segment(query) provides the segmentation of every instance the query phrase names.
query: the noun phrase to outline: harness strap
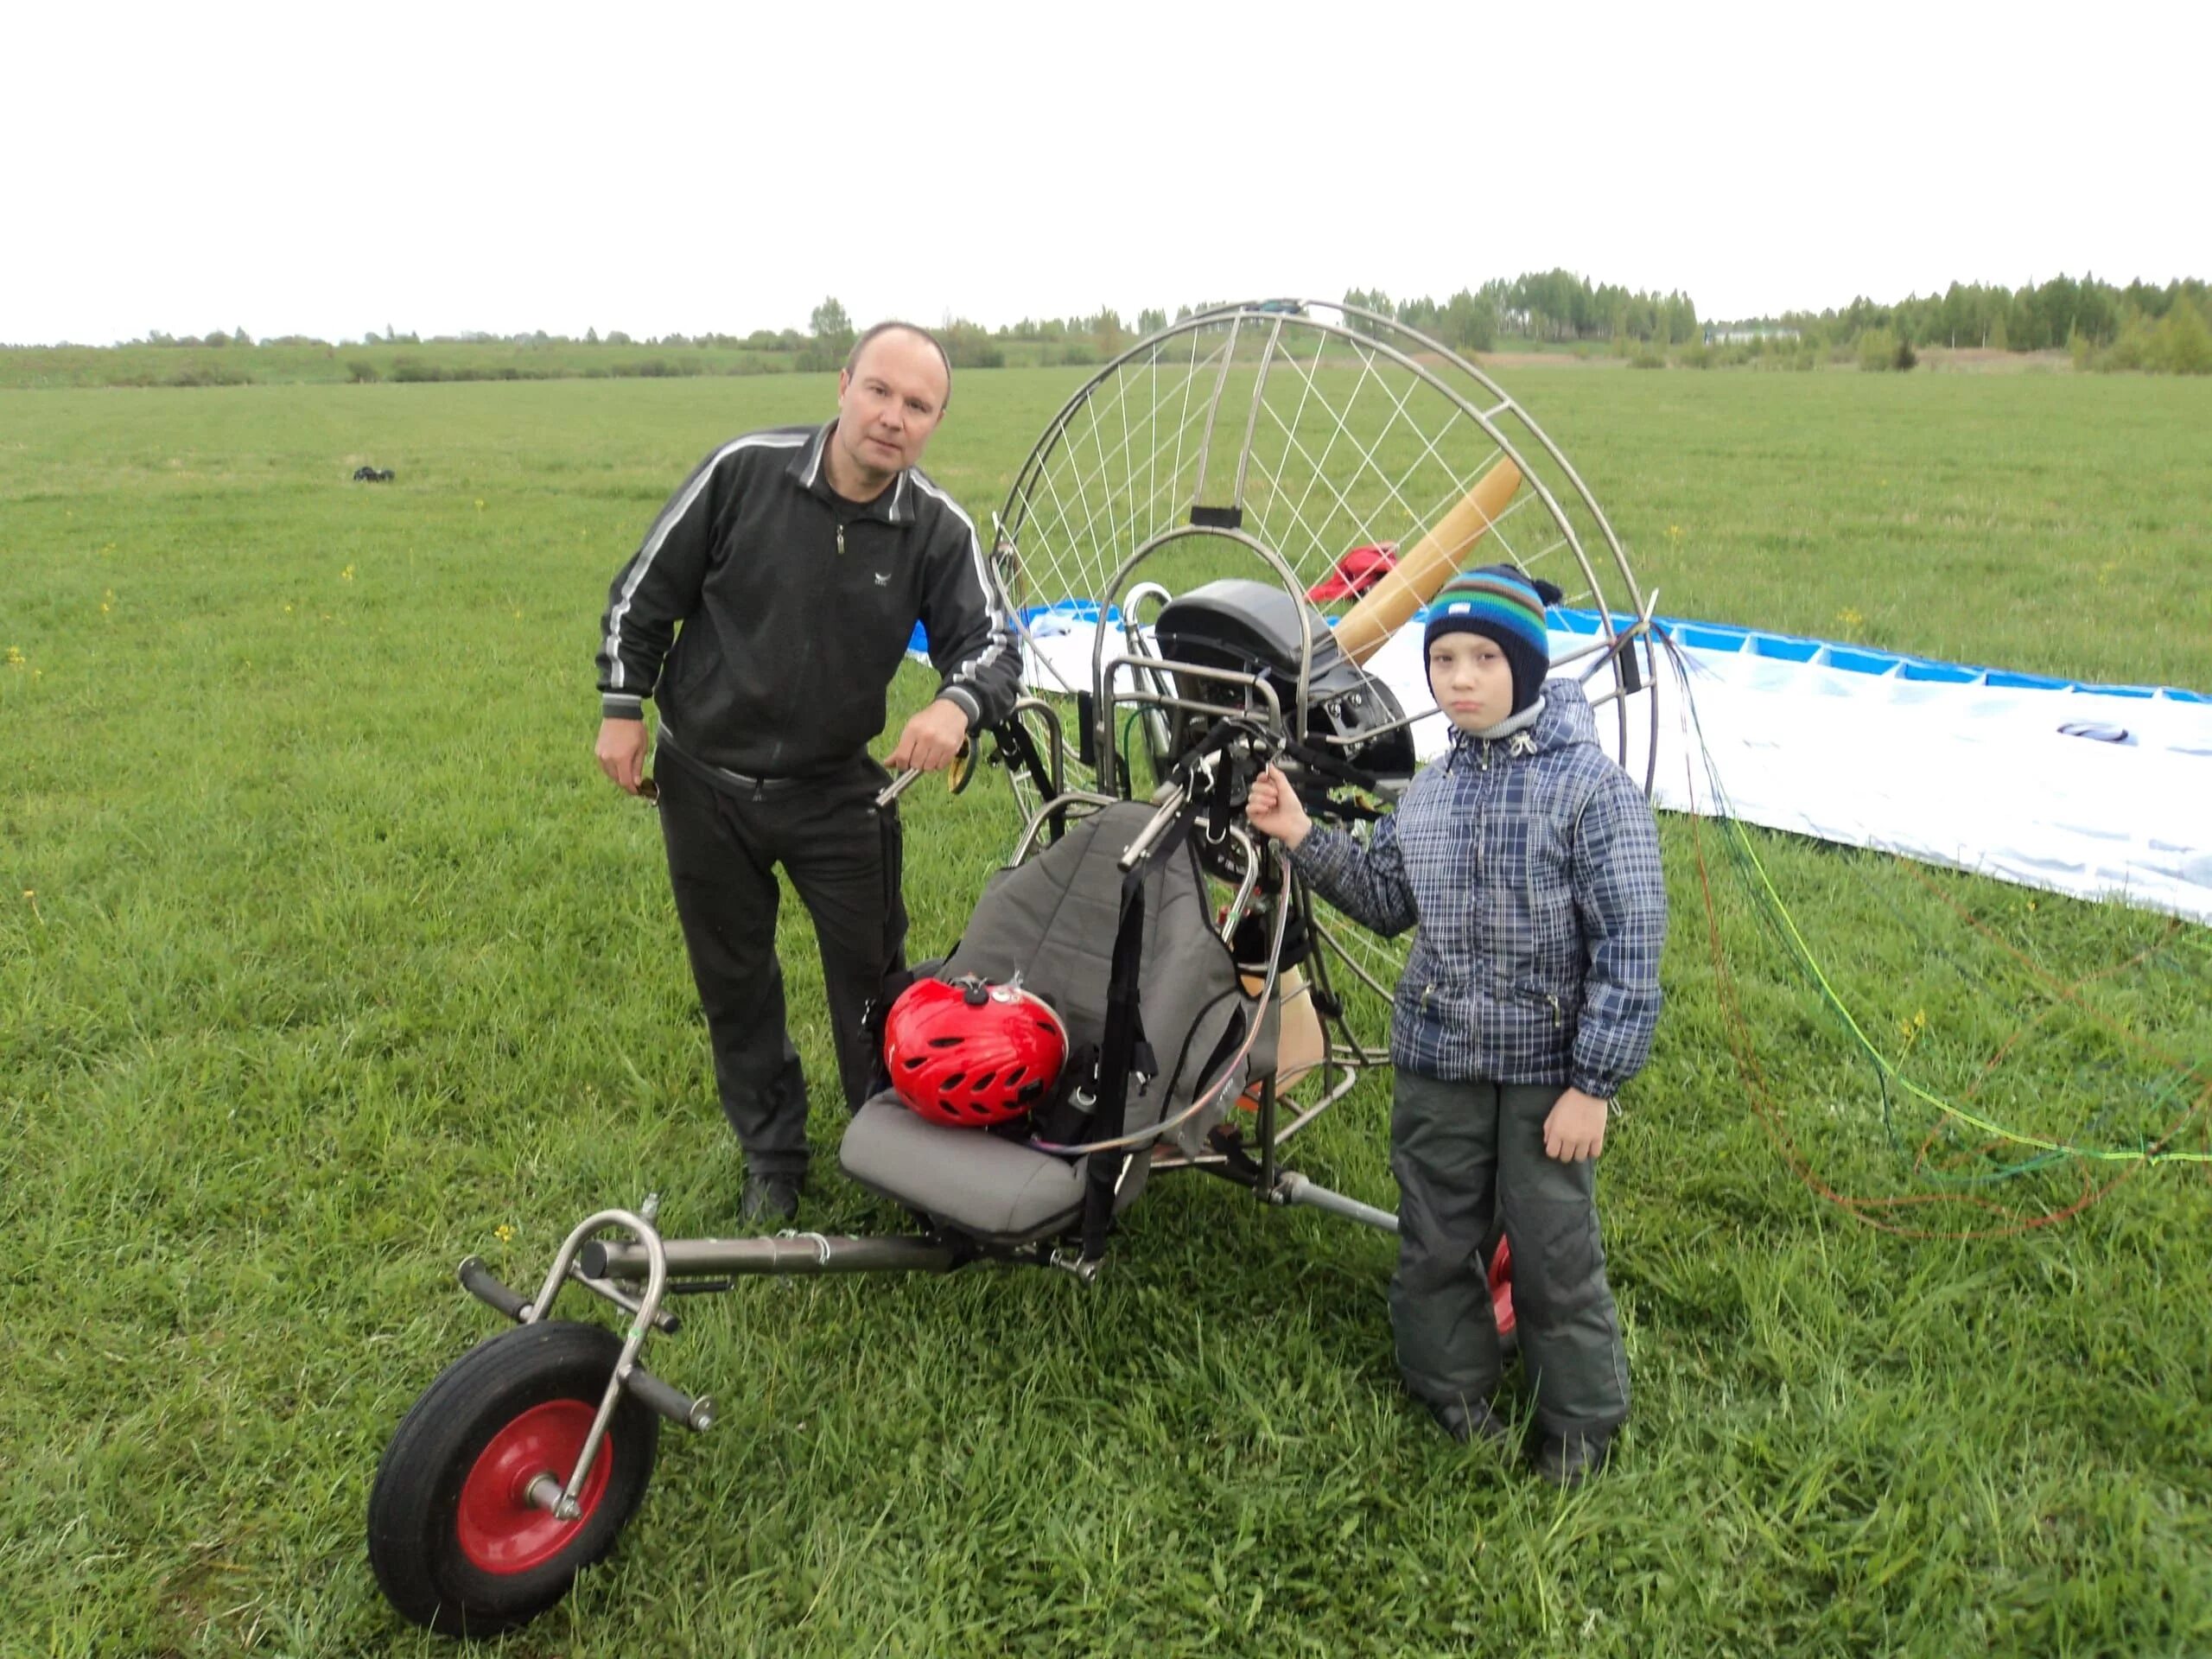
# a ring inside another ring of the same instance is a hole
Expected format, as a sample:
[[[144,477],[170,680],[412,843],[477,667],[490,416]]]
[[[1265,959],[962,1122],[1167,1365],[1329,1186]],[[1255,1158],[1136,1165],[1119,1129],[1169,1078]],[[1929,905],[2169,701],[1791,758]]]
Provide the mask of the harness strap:
[[[1139,982],[1145,931],[1145,880],[1167,857],[1184,851],[1198,809],[1197,803],[1187,803],[1138,864],[1123,876],[1100,1052],[1098,1102],[1093,1119],[1092,1139],[1112,1140],[1123,1134],[1131,1073],[1141,1071],[1148,1080],[1157,1076],[1157,1060],[1143,1034]],[[1090,1154],[1084,1206],[1082,1253],[1086,1261],[1100,1259],[1112,1220],[1116,1193],[1135,1150]]]
[[[1041,801],[1052,799],[1053,791],[1049,772],[1039,748],[1019,715],[991,729],[1010,768],[1016,762],[1027,772]],[[1052,827],[1053,841],[1057,842],[1065,830],[1064,815],[1057,815]]]

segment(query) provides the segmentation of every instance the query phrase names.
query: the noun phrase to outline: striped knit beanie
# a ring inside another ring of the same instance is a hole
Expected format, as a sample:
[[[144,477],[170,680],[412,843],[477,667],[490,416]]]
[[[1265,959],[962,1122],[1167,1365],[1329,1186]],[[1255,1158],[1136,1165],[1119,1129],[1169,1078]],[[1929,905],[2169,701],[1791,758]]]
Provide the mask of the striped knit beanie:
[[[1431,604],[1424,639],[1424,652],[1440,636],[1454,632],[1470,632],[1496,641],[1508,659],[1513,679],[1512,714],[1519,714],[1535,702],[1549,668],[1549,651],[1545,606],[1561,598],[1561,591],[1552,583],[1530,578],[1510,564],[1493,564],[1461,572],[1445,585]]]

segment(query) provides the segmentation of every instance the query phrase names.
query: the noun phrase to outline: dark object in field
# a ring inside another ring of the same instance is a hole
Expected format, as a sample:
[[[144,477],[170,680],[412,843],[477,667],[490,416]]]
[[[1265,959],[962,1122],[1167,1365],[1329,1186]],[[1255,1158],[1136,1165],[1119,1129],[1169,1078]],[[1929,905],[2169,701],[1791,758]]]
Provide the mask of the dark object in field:
[[[385,482],[392,480],[395,476],[394,472],[388,468],[380,469],[372,466],[365,465],[359,467],[353,475],[353,481]]]

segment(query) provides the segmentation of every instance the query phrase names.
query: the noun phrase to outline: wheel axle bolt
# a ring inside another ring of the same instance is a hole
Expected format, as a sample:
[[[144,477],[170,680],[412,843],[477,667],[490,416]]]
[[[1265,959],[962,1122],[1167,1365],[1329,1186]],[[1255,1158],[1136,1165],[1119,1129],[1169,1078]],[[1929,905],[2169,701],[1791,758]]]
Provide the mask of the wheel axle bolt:
[[[557,1518],[574,1518],[560,1516],[564,1490],[563,1484],[550,1472],[541,1472],[531,1478],[523,1492],[526,1502],[532,1507],[555,1514]]]

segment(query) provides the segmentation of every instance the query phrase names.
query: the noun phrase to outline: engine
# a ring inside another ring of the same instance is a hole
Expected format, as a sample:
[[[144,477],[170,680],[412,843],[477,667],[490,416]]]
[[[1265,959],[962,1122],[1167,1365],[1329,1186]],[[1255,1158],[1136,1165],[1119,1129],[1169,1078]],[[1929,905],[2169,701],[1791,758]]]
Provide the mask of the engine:
[[[1206,583],[1166,604],[1153,627],[1154,649],[1170,671],[1179,663],[1252,675],[1267,680],[1289,715],[1296,694],[1301,643],[1311,652],[1305,706],[1309,745],[1379,780],[1403,780],[1416,770],[1413,741],[1398,701],[1388,685],[1344,655],[1321,613],[1279,587],[1255,580],[1227,578]],[[1179,697],[1232,709],[1243,701],[1237,689],[1195,675],[1173,676]],[[1175,710],[1170,759],[1179,758],[1202,738],[1211,722],[1198,711]]]

